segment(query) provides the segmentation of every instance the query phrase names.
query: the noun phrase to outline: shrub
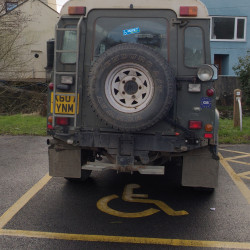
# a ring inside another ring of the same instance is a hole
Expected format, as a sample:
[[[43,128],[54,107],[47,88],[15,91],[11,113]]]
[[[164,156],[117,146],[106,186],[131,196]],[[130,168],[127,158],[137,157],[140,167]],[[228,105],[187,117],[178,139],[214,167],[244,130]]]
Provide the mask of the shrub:
[[[238,65],[237,63],[233,68],[233,69],[238,77],[239,76],[241,84],[241,87],[243,92],[243,96],[247,105],[250,105],[250,51],[248,51],[246,56],[244,57],[239,57]]]

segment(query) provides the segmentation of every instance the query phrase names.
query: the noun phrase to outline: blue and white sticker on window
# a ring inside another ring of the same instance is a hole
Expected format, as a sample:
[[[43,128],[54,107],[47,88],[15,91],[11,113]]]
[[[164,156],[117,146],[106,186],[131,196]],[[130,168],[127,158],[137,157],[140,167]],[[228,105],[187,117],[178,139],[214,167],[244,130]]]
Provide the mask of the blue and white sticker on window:
[[[123,30],[123,34],[124,36],[133,34],[140,33],[140,29],[141,28],[137,27],[135,28],[134,28]]]
[[[211,108],[211,98],[206,97],[202,97],[204,98],[201,98],[200,104],[201,108]]]

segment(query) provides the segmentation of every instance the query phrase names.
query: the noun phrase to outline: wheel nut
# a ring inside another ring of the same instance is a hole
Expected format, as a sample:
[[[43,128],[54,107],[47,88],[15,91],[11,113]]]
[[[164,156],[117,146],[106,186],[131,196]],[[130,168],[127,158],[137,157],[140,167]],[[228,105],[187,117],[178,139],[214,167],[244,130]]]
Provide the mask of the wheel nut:
[[[134,77],[131,79],[134,81],[136,81],[136,78]]]
[[[132,95],[132,98],[135,99],[137,97],[134,95]]]
[[[125,91],[123,91],[122,93],[124,96],[125,92]]]

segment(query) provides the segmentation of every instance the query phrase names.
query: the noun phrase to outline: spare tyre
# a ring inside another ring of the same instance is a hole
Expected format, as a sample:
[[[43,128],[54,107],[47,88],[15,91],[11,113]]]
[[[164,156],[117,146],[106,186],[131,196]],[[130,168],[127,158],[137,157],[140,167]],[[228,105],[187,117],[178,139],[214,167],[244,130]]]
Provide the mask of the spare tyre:
[[[150,127],[167,115],[173,103],[175,96],[176,85],[174,76],[166,60],[155,50],[147,46],[140,44],[121,44],[111,48],[101,55],[94,63],[90,70],[88,84],[88,96],[92,106],[99,117],[114,128],[124,131],[139,131]]]

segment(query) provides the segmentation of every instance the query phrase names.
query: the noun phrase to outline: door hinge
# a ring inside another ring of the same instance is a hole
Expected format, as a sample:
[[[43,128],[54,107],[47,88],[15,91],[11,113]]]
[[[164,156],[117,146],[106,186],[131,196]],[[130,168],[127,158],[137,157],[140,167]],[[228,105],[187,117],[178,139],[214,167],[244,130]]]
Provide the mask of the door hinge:
[[[188,23],[188,21],[186,20],[182,20],[172,19],[171,21],[173,26],[176,25],[180,25],[178,26],[183,27],[187,25]]]

